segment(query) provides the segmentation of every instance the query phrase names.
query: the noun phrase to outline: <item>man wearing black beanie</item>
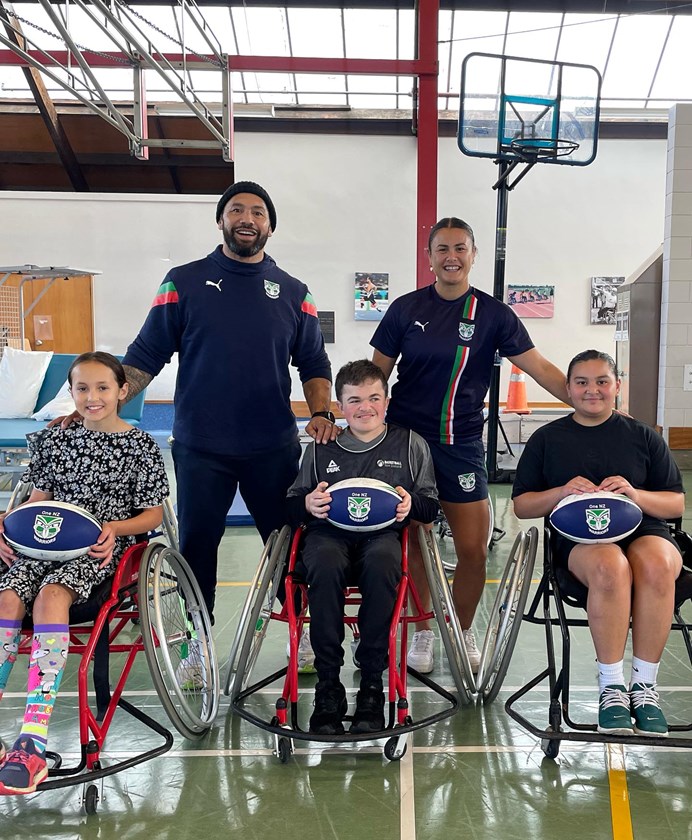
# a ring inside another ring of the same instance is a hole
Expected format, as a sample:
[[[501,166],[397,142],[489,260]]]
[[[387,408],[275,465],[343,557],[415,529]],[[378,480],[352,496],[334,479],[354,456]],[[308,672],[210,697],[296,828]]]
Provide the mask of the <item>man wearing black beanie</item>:
[[[180,548],[196,576],[208,608],[213,611],[217,573],[217,550],[225,528],[226,516],[238,487],[263,539],[285,523],[285,494],[297,475],[301,451],[291,404],[290,364],[297,366],[312,419],[306,430],[316,441],[325,443],[337,436],[330,409],[331,371],[317,317],[317,308],[307,286],[280,269],[263,249],[276,228],[276,209],[267,191],[255,182],[241,181],[227,188],[216,206],[216,220],[224,241],[204,259],[171,269],[158,290],[145,323],[124,357],[131,397],[143,390],[177,351],[179,363],[174,402],[173,455],[176,476]],[[192,657],[189,682],[197,678]]]

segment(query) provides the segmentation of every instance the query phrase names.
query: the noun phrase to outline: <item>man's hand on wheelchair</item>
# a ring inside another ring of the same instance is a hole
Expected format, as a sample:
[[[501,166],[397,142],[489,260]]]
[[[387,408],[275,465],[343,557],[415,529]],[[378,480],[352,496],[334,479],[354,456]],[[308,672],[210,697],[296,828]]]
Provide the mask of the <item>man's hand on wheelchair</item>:
[[[74,423],[82,423],[83,418],[77,410],[68,415],[56,417],[47,424],[47,429],[58,425],[64,430]]]
[[[99,564],[99,568],[105,568],[111,561],[114,548],[116,535],[113,523],[107,522],[103,526],[98,542],[92,546],[89,552],[90,556],[103,561]]]
[[[410,494],[401,486],[397,486],[395,489],[403,499],[398,505],[396,509],[396,521],[401,522],[409,516],[411,509],[412,502]]]
[[[323,519],[327,518],[332,499],[326,488],[329,486],[327,482],[320,482],[314,490],[305,496],[305,508],[312,516],[319,519]]]

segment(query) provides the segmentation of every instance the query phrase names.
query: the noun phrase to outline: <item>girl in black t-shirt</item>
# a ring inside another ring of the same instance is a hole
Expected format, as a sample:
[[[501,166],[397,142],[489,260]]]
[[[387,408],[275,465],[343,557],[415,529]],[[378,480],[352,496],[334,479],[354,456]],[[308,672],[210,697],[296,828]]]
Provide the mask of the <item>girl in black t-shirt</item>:
[[[589,349],[575,357],[568,367],[567,388],[575,413],[549,424],[532,435],[519,462],[513,493],[515,514],[520,518],[546,517],[559,501],[570,495],[603,491],[625,495],[639,506],[643,514],[642,524],[628,537],[614,544],[577,544],[564,539],[557,540],[555,562],[566,564],[570,572],[588,588],[587,615],[598,661],[600,697],[598,731],[615,734],[667,735],[668,726],[660,706],[656,683],[659,663],[670,630],[676,582],[683,560],[664,520],[681,516],[685,507],[681,476],[664,441],[649,426],[614,412],[614,404],[620,385],[613,359],[604,353]],[[631,619],[633,656],[629,691],[624,680],[624,651]]]

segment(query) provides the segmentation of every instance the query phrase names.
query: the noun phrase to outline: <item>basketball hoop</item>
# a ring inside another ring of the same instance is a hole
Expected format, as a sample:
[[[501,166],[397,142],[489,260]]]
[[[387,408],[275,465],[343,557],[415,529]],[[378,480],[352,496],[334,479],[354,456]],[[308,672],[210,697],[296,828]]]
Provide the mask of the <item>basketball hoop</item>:
[[[509,150],[515,153],[519,160],[532,163],[549,158],[566,157],[578,150],[580,144],[575,141],[559,138],[541,141],[525,138],[516,138],[509,144]]]

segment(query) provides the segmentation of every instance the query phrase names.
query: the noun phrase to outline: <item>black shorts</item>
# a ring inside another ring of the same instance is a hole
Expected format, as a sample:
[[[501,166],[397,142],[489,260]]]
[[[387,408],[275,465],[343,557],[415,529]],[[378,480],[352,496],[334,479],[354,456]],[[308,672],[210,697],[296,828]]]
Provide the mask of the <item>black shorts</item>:
[[[484,447],[482,441],[478,440],[451,445],[447,445],[432,441],[428,441],[434,466],[435,476],[440,500],[453,503],[466,503],[484,500],[488,498],[488,486]]]
[[[625,553],[630,544],[637,539],[644,536],[656,536],[666,540],[675,546],[676,550],[680,550],[668,526],[663,522],[642,522],[632,534],[615,543]],[[553,563],[564,568],[568,568],[568,556],[577,543],[555,533],[553,545]]]

